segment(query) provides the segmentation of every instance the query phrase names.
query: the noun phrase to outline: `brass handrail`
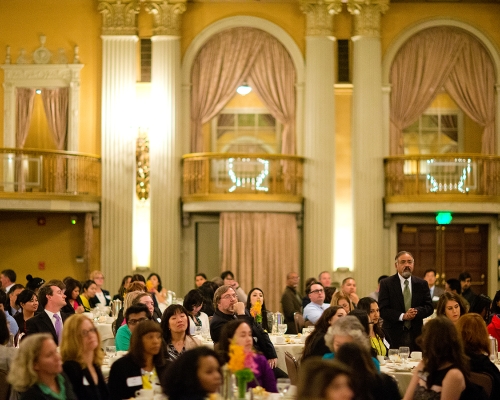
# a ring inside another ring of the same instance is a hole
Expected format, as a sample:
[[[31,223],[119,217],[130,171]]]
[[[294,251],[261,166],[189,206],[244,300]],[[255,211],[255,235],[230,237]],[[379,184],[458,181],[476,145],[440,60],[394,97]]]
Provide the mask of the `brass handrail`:
[[[231,153],[192,153],[183,156],[183,201],[231,200],[236,201],[245,200],[302,202],[303,165],[304,157],[273,154]]]
[[[466,153],[391,156],[384,159],[385,182],[385,196],[387,202],[424,201],[473,201],[500,201],[500,156]]]
[[[101,192],[101,158],[95,155],[82,153],[53,150],[26,149],[14,148],[0,148],[0,196],[5,197],[24,197],[35,196],[39,198],[45,196],[74,196],[99,197]]]

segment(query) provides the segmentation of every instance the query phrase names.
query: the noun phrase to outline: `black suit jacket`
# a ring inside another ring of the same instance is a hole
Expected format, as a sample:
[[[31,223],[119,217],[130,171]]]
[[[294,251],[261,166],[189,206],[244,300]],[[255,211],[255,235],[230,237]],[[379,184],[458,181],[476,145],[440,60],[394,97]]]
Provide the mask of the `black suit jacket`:
[[[102,289],[102,291],[105,297],[105,306],[109,306],[109,305],[111,301],[110,292],[106,290]],[[100,301],[98,297],[96,296],[95,296],[89,300],[89,301],[91,308],[94,308]]]
[[[95,384],[88,368],[82,368],[78,362],[74,361],[65,361],[63,365],[63,370],[71,383],[75,394],[78,399],[109,400],[109,391],[101,371],[100,367],[94,364],[95,369],[98,377],[98,385]]]
[[[37,314],[33,317],[26,321],[26,336],[36,333],[48,333],[52,334],[54,340],[57,345],[59,345],[58,340],[54,326],[50,318],[46,312],[42,311],[41,313]],[[61,312],[61,316],[63,324],[69,315]]]
[[[294,334],[298,333],[295,326],[294,316],[295,312],[302,312],[302,303],[301,301],[302,297],[294,288],[287,286],[281,298],[281,303],[284,316],[285,323],[287,324],[287,334]]]
[[[397,272],[396,274],[385,279],[380,282],[379,301],[380,314],[383,320],[383,327],[387,332],[391,338],[391,348],[397,348],[400,346],[401,339],[403,335],[404,322],[399,320],[401,314],[405,312],[404,300],[401,283]],[[423,319],[428,317],[433,313],[433,309],[428,284],[425,280],[412,276],[411,281],[412,302],[411,306],[417,310],[417,315],[411,322],[410,334],[412,343],[411,347],[415,347],[414,343],[416,338],[421,334],[423,323]]]

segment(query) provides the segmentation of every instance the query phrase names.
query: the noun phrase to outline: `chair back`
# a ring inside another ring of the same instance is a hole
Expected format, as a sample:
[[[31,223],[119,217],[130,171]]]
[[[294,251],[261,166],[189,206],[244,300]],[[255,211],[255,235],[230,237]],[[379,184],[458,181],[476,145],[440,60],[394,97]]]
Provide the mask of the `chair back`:
[[[294,314],[294,320],[297,333],[302,333],[302,329],[304,328],[305,324],[304,318],[302,313],[297,312],[295,313]]]
[[[114,337],[116,337],[117,330],[116,323],[116,319],[112,322],[111,326],[112,332]]]
[[[475,384],[483,388],[489,398],[491,394],[493,386],[493,380],[492,376],[486,373],[471,372],[470,375],[470,381]]]
[[[8,400],[10,396],[10,391],[11,387],[9,383],[7,381],[7,371],[0,369],[0,400]]]
[[[292,354],[287,351],[285,351],[285,361],[287,369],[288,377],[289,375],[291,385],[297,386],[298,382],[298,362]]]

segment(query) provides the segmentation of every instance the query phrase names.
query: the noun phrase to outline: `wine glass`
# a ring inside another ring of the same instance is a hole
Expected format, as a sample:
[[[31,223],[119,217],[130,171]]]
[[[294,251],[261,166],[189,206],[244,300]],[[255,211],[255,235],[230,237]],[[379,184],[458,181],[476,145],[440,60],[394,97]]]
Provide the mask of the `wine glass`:
[[[110,358],[114,357],[114,356],[116,353],[116,346],[106,346],[105,348],[105,352],[107,357]]]
[[[395,366],[395,362],[398,360],[399,356],[399,350],[397,349],[389,349],[388,354],[389,359],[392,361],[393,365],[393,367]]]
[[[399,355],[403,362],[403,368],[406,368],[406,360],[408,359],[410,352],[410,351],[409,347],[400,347],[399,350]]]
[[[278,392],[279,392],[281,397],[284,397],[287,392],[289,388],[291,383],[290,379],[286,378],[278,378],[277,381],[277,386]]]
[[[284,335],[282,334],[286,333],[287,329],[287,324],[278,324],[278,331],[280,335]]]
[[[202,335],[203,328],[201,327],[203,326],[195,326],[195,335],[200,336]]]

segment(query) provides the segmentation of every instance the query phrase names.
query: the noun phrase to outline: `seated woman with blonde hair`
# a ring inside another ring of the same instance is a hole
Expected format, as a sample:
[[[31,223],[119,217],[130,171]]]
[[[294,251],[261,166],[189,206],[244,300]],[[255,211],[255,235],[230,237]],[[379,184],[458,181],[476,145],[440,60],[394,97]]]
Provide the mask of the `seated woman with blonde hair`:
[[[355,309],[354,305],[351,300],[349,294],[341,290],[339,290],[333,294],[332,299],[330,305],[332,306],[337,305],[341,306],[347,313]]]
[[[49,399],[66,400],[78,400],[73,391],[70,381],[63,374],[62,363],[61,358],[57,350],[57,346],[53,339],[51,334],[40,333],[31,335],[24,339],[20,348],[17,356],[13,361],[8,376],[8,381],[16,392],[20,393],[20,400],[45,400]]]
[[[71,316],[65,321],[60,351],[63,361],[63,369],[71,382],[75,393],[79,399],[91,399],[104,400],[109,398],[109,394],[108,389],[101,371],[101,367],[104,354],[100,347],[100,335],[90,319],[80,314],[76,314]]]

